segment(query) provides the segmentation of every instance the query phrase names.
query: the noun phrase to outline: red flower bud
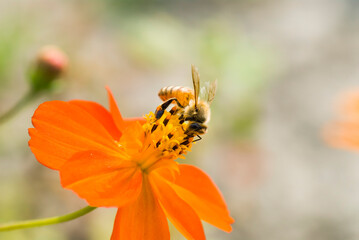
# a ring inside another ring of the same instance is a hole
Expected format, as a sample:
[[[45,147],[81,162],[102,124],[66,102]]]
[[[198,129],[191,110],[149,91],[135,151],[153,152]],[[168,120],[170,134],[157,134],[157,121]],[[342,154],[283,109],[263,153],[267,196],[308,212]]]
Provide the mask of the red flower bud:
[[[39,53],[31,70],[30,79],[31,85],[34,91],[38,91],[50,88],[53,81],[60,77],[62,73],[66,70],[68,64],[68,60],[66,55],[58,47],[49,45],[42,48]]]

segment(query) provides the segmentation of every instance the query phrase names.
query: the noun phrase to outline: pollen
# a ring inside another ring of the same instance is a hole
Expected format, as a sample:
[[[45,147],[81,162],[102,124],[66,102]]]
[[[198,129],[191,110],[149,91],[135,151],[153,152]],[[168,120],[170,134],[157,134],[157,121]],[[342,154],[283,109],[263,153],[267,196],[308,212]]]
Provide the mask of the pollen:
[[[156,119],[155,114],[151,112],[145,116],[146,122],[143,126],[144,131],[146,136],[150,138],[150,143],[154,145],[157,150],[162,154],[167,157],[184,158],[184,156],[191,148],[193,140],[193,137],[189,138],[187,134],[184,133],[183,125],[180,121],[178,115],[174,115],[167,111],[166,110],[160,119]]]

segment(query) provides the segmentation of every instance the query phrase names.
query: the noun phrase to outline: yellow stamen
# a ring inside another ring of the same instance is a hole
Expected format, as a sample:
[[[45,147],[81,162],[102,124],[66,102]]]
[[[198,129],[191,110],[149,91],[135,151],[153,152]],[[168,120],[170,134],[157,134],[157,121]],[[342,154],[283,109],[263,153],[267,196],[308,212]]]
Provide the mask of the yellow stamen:
[[[179,120],[177,115],[172,115],[166,111],[160,119],[156,119],[155,115],[151,112],[145,116],[147,122],[142,126],[143,136],[141,144],[136,144],[142,148],[138,150],[136,154],[132,154],[131,160],[136,162],[145,174],[154,168],[150,168],[154,166],[166,166],[166,162],[172,162],[178,158],[184,158],[184,156],[190,149],[192,144],[193,138],[189,138],[185,133],[182,125]],[[128,144],[128,146],[137,145],[134,143],[132,144]],[[133,148],[132,148],[130,153],[134,153]],[[169,120],[164,123],[165,119]]]
[[[193,139],[194,138],[188,138],[187,134],[185,134],[182,123],[180,124],[179,116],[175,115],[171,115],[169,112],[165,111],[163,115],[160,119],[156,119],[154,113],[151,112],[147,115],[145,117],[147,121],[143,126],[146,135],[149,135],[152,142],[157,149],[162,152],[163,156],[172,155],[176,156],[176,158],[187,153],[187,151],[190,151]],[[167,124],[163,124],[165,119],[169,119],[168,120]],[[152,129],[155,124],[157,126],[155,130]],[[181,144],[184,142],[188,142],[188,144]]]

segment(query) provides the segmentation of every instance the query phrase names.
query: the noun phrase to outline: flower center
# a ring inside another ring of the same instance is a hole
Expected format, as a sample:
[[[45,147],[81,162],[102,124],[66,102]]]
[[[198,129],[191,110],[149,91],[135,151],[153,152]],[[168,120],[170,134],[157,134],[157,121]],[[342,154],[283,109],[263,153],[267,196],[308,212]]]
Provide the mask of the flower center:
[[[184,158],[183,154],[184,156],[191,148],[193,140],[193,137],[188,136],[185,132],[183,128],[183,123],[180,123],[179,116],[177,115],[173,115],[169,112],[165,111],[163,115],[160,119],[156,119],[155,115],[151,112],[147,115],[145,117],[147,121],[143,126],[144,131],[145,129],[145,134],[149,136],[152,142],[155,146],[164,156],[171,155],[178,157]]]
[[[183,123],[180,123],[179,116],[177,115],[173,115],[166,111],[160,119],[156,119],[155,114],[151,112],[145,116],[146,122],[142,127],[144,131],[144,137],[142,147],[139,158],[136,160],[143,171],[149,171],[152,166],[161,162],[168,161],[172,162],[178,158],[185,159],[184,155],[192,148],[193,137],[186,134],[183,128]]]

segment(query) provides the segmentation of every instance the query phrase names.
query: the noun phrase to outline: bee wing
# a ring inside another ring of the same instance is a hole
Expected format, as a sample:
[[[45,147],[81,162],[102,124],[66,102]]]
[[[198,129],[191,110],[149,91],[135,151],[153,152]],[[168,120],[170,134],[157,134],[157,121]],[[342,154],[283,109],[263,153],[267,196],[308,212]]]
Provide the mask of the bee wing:
[[[197,108],[198,99],[200,88],[200,78],[199,73],[197,67],[196,67],[193,65],[191,65],[192,75],[193,84],[194,88],[195,101],[195,105]]]
[[[216,80],[212,82],[211,83],[208,90],[208,91],[207,101],[210,105],[211,103],[214,99],[216,93],[217,85],[217,80]]]

